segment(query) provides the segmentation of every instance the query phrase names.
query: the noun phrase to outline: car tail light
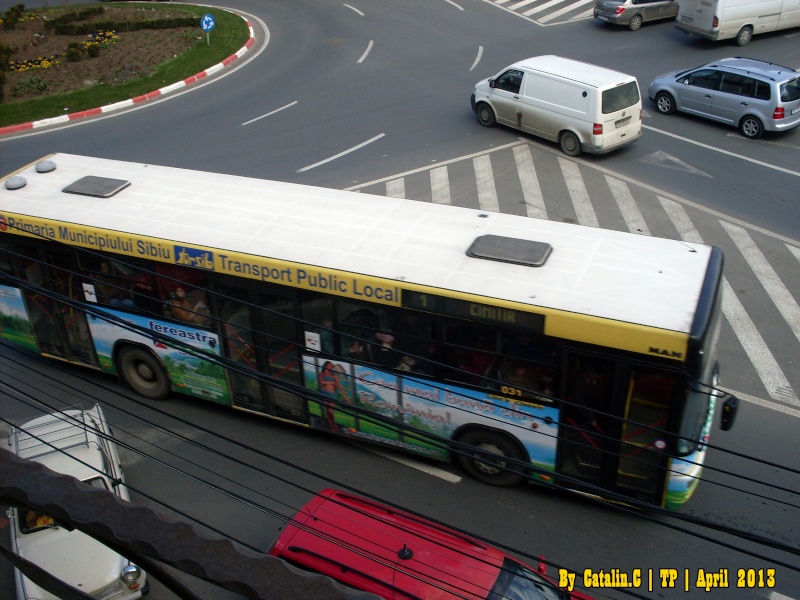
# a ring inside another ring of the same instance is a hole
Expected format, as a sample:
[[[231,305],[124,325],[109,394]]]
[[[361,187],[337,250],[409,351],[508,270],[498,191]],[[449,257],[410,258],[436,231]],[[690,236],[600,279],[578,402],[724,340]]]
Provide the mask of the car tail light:
[[[603,133],[603,127],[602,123],[594,123],[593,126],[593,135],[602,135]]]
[[[784,107],[776,107],[773,113],[773,119],[776,120],[783,119],[785,116],[785,112]]]
[[[716,16],[714,16],[712,22],[712,28],[718,28],[719,26],[719,18]]]
[[[619,15],[623,13],[625,11],[625,7],[621,6],[619,6],[615,8],[615,15]]]

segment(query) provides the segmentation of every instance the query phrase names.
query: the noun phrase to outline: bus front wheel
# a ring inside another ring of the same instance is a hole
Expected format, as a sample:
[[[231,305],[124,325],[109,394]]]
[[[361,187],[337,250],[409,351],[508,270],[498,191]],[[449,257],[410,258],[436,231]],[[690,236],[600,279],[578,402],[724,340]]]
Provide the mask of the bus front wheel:
[[[517,485],[523,480],[523,476],[518,467],[502,459],[525,460],[521,452],[509,438],[500,433],[488,430],[472,430],[457,438],[459,442],[496,455],[497,457],[489,457],[482,453],[473,453],[466,449],[462,450],[458,457],[459,464],[474,478],[484,483],[496,486],[507,487]]]
[[[156,357],[146,350],[133,346],[128,346],[122,350],[119,356],[120,373],[125,381],[135,392],[149,399],[158,400],[164,399],[170,391],[170,385],[169,380],[160,363]]]

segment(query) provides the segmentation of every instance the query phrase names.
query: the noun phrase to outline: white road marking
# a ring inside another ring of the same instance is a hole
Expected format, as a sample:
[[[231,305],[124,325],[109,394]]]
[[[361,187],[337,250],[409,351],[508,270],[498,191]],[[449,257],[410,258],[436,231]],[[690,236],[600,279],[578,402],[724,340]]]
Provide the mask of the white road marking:
[[[588,5],[594,6],[596,0],[582,0],[578,2],[570,2],[560,9],[544,16],[539,21],[543,23],[546,23],[578,8]],[[586,12],[593,12],[593,7],[591,11]]]
[[[577,164],[559,156],[558,161],[570,195],[576,214],[579,225],[595,227],[599,227],[599,223],[597,218]]]
[[[656,151],[639,160],[646,164],[651,164],[688,172],[692,174],[698,175],[709,178],[712,176],[662,151]]]
[[[277,113],[281,111],[296,105],[299,101],[294,101],[284,106],[274,110],[270,112],[255,118],[241,124],[245,126],[259,120]]]
[[[452,0],[445,0],[445,1],[462,11],[465,9]]]
[[[405,193],[404,178],[400,178],[386,182],[386,194],[388,197],[399,198],[405,198]]]
[[[527,216],[534,218],[547,219],[548,217],[545,204],[533,161],[530,153],[530,149],[528,145],[520,145],[513,148],[518,174],[522,188],[526,208]]]
[[[385,182],[398,177],[403,177],[430,170],[432,167],[421,167],[404,172],[352,186],[344,189],[346,191],[355,191],[373,185]],[[437,163],[441,166],[453,164],[466,160],[503,150],[526,142],[518,140],[501,146],[486,151],[482,151]]]
[[[745,393],[727,389],[723,385],[720,389],[735,396],[740,400],[761,406],[768,409],[777,411],[792,417],[800,418],[800,409],[791,408],[784,405],[760,398],[749,395]]]
[[[618,179],[605,175],[605,179],[617,203],[623,217],[630,232],[650,236],[650,231],[626,183]]]
[[[473,164],[476,177],[479,205],[482,211],[499,212],[499,205],[497,193],[495,186],[490,156],[484,155],[473,158]]]
[[[742,160],[791,175],[800,177],[800,172],[781,167],[747,157],[709,145],[674,134],[649,126],[643,125],[643,129],[647,129],[703,148],[716,152],[741,159]]]
[[[477,55],[475,60],[469,70],[471,72],[479,63],[482,57],[483,51],[483,46],[479,46]]]
[[[460,476],[451,473],[442,469],[437,468],[421,462],[416,461],[407,457],[393,454],[370,448],[370,451],[380,456],[433,476],[437,477],[451,483],[460,483],[462,479]]]
[[[370,40],[367,48],[360,58],[358,59],[357,63],[362,63],[363,61],[367,56],[371,50],[373,46],[374,42],[373,40]]]
[[[448,169],[446,165],[430,170],[430,176],[432,195],[432,202],[435,204],[451,204]]]
[[[726,230],[780,312],[796,337],[800,342],[800,307],[790,292],[747,232],[743,228],[721,221],[722,226]]]
[[[733,329],[766,389],[772,399],[800,406],[800,400],[793,391],[782,370],[727,280],[723,276],[723,301],[722,306],[723,312]],[[660,196],[659,200],[681,236],[686,242],[705,243],[681,205]]]
[[[361,16],[364,16],[364,13],[354,7],[347,4],[344,4],[342,5],[352,10]]]
[[[304,172],[311,169],[324,164],[361,148],[385,136],[386,134],[382,133],[364,142],[328,158],[297,170],[298,173]],[[390,180],[394,178],[386,178]]]

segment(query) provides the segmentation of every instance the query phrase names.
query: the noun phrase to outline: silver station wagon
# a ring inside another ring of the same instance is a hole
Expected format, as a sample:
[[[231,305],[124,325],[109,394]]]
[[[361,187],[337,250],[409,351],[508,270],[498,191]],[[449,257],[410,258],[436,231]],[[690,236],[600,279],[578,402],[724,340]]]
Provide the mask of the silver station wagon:
[[[626,26],[633,31],[638,30],[644,22],[677,17],[679,5],[677,0],[596,0],[593,17],[607,23]]]
[[[673,114],[676,110],[707,118],[737,127],[743,136],[752,139],[760,138],[765,131],[776,132],[784,131],[800,126],[800,72],[790,68],[759,60],[735,57],[718,60],[696,68],[668,73],[657,77],[649,86],[648,95],[661,114]]]

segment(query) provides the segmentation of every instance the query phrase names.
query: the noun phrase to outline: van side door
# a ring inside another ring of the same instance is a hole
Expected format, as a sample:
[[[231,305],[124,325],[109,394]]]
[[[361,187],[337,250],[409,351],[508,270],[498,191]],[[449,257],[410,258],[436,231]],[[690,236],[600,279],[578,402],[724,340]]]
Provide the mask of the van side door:
[[[511,127],[520,128],[520,98],[519,94],[524,73],[516,69],[509,69],[496,78],[493,83],[494,92],[492,98],[497,122]]]

